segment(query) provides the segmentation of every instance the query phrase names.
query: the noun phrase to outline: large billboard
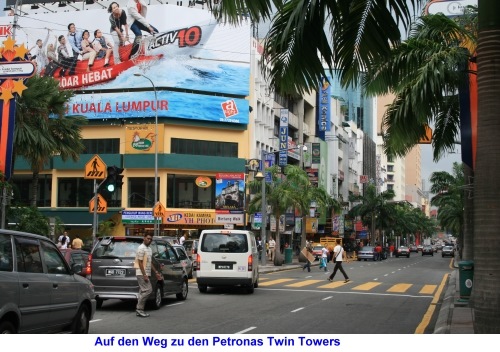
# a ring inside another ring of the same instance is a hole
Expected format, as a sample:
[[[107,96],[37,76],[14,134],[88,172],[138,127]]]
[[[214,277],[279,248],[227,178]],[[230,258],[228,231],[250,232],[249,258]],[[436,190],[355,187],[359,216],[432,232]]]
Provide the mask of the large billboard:
[[[249,94],[250,64],[250,24],[244,21],[239,27],[217,22],[209,11],[181,6],[160,4],[148,6],[147,21],[159,30],[154,37],[144,31],[139,51],[131,55],[134,39],[133,31],[129,30],[130,39],[119,46],[121,62],[114,59],[114,54],[108,59],[97,59],[88,70],[89,61],[80,55],[74,70],[57,68],[53,70],[42,70],[40,74],[48,74],[59,80],[62,89],[74,89],[78,93],[68,106],[68,115],[83,115],[89,119],[118,118],[133,118],[158,115],[164,117],[220,122],[234,124],[248,124],[249,104],[246,98]],[[103,8],[83,11],[73,11],[17,16],[17,29],[13,28],[14,16],[0,17],[0,40],[4,40],[10,34],[15,34],[16,41],[26,43],[26,48],[32,48],[33,55],[38,50],[35,46],[38,39],[42,39],[44,52],[52,44],[56,49],[61,44],[58,39],[61,35],[65,37],[67,51],[72,55],[68,25],[74,23],[77,31],[89,30],[89,42],[93,43],[96,30],[100,31],[108,42],[113,43],[110,26],[110,14]],[[126,2],[119,1],[122,9],[126,12]],[[127,20],[130,26],[133,19],[129,16]]]

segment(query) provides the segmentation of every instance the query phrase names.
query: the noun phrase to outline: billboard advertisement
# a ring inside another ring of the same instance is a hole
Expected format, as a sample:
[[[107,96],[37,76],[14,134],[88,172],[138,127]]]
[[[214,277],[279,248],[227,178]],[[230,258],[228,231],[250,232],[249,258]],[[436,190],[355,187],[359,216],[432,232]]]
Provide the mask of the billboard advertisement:
[[[36,59],[39,74],[52,76],[59,81],[61,89],[74,89],[77,93],[68,106],[68,115],[83,115],[89,119],[118,118],[137,118],[157,115],[161,117],[210,121],[232,124],[248,124],[249,104],[245,98],[249,95],[250,63],[250,23],[243,21],[242,25],[234,26],[217,22],[209,11],[193,8],[164,4],[152,4],[147,7],[147,21],[159,31],[153,36],[143,30],[141,40],[136,41],[130,29],[126,41],[114,41],[110,21],[110,14],[105,8],[82,11],[63,11],[33,14],[26,16],[8,16],[0,18],[0,28],[7,28],[0,34],[0,40],[5,40],[9,33],[14,33],[13,22],[17,18],[17,26],[15,32],[16,41],[25,43],[33,55],[52,51],[58,58],[51,67],[50,62],[45,65]],[[114,46],[107,57],[95,56],[93,63],[88,54],[74,53],[72,48],[76,43],[69,24],[74,24],[77,37],[88,31],[88,42],[92,48],[96,47],[96,40],[102,36],[109,47]],[[64,61],[59,46],[78,59],[74,62]],[[126,2],[119,1],[122,10],[127,13]],[[133,20],[129,15],[127,22],[130,27]],[[42,43],[42,48],[36,47],[39,39]]]
[[[215,193],[216,199],[216,204],[215,208],[217,213],[242,212],[245,210],[245,173],[216,173],[216,186]]]

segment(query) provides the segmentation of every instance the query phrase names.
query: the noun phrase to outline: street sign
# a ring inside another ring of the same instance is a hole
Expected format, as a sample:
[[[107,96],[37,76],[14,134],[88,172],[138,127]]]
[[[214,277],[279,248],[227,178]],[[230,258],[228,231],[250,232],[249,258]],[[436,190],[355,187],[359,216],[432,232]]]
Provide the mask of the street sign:
[[[106,165],[98,155],[94,155],[89,162],[86,163],[85,168],[85,172],[84,179],[104,179],[105,177],[105,172],[107,167]]]
[[[425,14],[432,14],[443,13],[445,16],[450,17],[460,16],[464,14],[464,11],[467,6],[478,6],[478,0],[451,0],[445,1],[439,0],[435,0],[428,3],[425,9]]]
[[[421,144],[431,144],[432,142],[432,130],[427,124],[425,127],[425,131],[426,133],[424,137],[421,137],[418,143]]]
[[[97,213],[99,214],[103,214],[107,213],[107,203],[105,199],[99,194],[97,196]],[[89,202],[89,213],[94,213],[95,201],[95,197],[93,197]]]
[[[158,201],[153,208],[153,216],[155,217],[159,217],[164,218],[166,215],[166,209],[163,204],[159,201]]]

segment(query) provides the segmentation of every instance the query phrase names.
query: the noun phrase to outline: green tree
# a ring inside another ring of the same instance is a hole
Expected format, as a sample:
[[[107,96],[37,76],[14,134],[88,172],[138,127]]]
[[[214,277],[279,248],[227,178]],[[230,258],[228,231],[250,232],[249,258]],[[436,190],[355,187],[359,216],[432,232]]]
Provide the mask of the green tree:
[[[281,168],[275,165],[267,170],[271,175],[272,181],[269,183],[265,182],[266,192],[265,202],[271,207],[272,214],[277,220],[288,211],[292,211],[297,208],[302,214],[306,214],[309,208],[310,204],[314,201],[320,209],[340,208],[339,203],[330,196],[327,193],[323,188],[312,186],[306,172],[299,167],[292,165],[285,166],[284,174],[281,174]],[[261,210],[262,199],[261,186],[261,181],[254,180],[249,183],[249,187],[253,191],[254,195],[249,204],[249,212],[252,214]],[[280,251],[276,249],[276,253],[274,261],[275,265],[280,265],[282,262]],[[277,226],[275,239],[279,249],[280,243],[280,235],[279,226]]]
[[[24,157],[30,165],[33,174],[32,185],[32,198],[30,202],[31,206],[36,207],[37,203],[39,174],[48,164],[50,158],[57,155],[64,161],[70,158],[76,162],[84,149],[81,137],[81,125],[87,121],[84,117],[75,116],[70,118],[65,116],[67,105],[74,92],[66,90],[60,90],[58,81],[50,77],[34,76],[26,81],[27,88],[17,101],[16,110],[16,121],[14,133],[14,149],[15,157]]]
[[[371,245],[375,244],[376,239],[375,235],[377,227],[377,218],[382,219],[390,217],[393,212],[394,204],[392,201],[395,196],[394,190],[389,190],[379,193],[378,194],[375,185],[369,183],[365,189],[364,196],[363,194],[357,195],[350,195],[349,200],[352,202],[361,202],[350,209],[349,215],[360,216],[363,222],[367,227],[369,224],[371,233],[370,240]],[[384,228],[378,227],[381,232]]]
[[[10,221],[14,223],[13,228],[14,230],[36,234],[48,237],[50,236],[50,226],[49,219],[42,214],[36,207],[10,207],[9,217]]]

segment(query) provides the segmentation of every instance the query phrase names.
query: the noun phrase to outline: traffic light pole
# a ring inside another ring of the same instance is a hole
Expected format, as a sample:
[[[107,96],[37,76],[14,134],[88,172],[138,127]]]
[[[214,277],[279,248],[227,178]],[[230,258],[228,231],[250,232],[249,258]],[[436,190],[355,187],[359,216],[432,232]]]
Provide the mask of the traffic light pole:
[[[106,180],[106,178],[103,180],[98,184],[96,179],[94,179],[94,207],[93,216],[92,237],[92,247],[95,245],[96,241],[98,222],[98,216],[97,212],[98,208],[98,190],[101,186]]]

